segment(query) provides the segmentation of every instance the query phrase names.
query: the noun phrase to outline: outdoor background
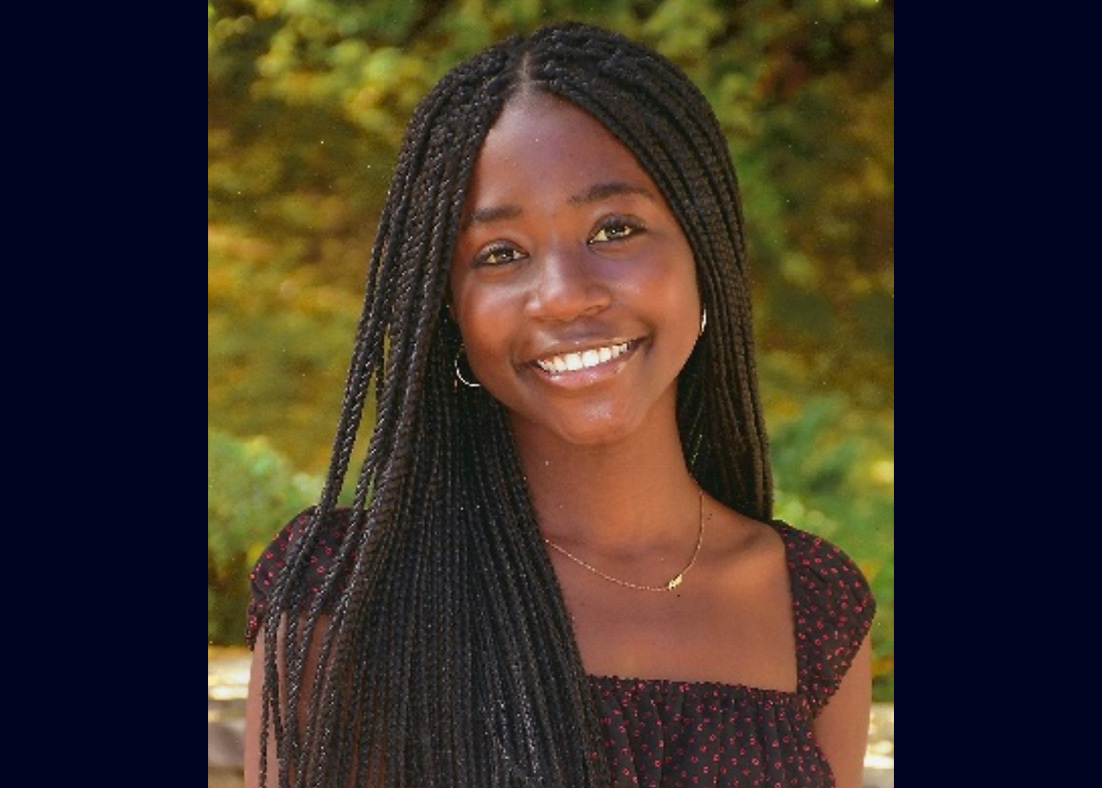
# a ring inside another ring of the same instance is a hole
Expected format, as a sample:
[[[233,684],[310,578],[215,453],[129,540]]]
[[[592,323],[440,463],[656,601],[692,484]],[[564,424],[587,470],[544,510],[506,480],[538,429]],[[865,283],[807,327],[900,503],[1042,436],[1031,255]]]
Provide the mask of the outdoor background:
[[[571,18],[611,27],[654,47],[680,64],[709,97],[727,135],[742,190],[753,270],[761,385],[771,437],[779,518],[834,540],[859,562],[877,597],[879,610],[873,629],[875,701],[894,702],[894,7],[875,0],[603,0],[543,2],[536,0],[223,0],[208,5],[208,648],[243,645],[248,570],[275,531],[317,496],[334,432],[374,228],[406,121],[417,101],[449,66],[511,32],[523,32],[548,21]]]

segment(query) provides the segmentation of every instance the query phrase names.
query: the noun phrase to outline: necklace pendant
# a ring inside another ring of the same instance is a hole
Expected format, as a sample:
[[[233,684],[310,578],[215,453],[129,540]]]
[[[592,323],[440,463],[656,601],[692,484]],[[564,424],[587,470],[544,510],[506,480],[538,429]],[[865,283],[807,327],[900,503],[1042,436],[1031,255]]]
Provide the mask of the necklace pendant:
[[[592,573],[610,582],[632,589],[651,591],[672,591],[682,584],[684,576],[694,564],[700,552],[704,533],[704,508],[703,499],[704,493],[702,488],[699,492],[700,507],[699,526],[696,547],[688,563],[679,574],[662,586],[637,585],[611,576],[590,565],[553,541],[545,536],[543,538],[544,543],[570,560]]]

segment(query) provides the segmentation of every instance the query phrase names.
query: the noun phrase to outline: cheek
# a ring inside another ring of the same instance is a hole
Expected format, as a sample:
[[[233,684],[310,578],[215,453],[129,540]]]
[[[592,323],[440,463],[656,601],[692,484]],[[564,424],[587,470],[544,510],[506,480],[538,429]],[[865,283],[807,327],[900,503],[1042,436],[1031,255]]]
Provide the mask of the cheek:
[[[674,244],[674,257],[678,262],[671,274],[671,281],[669,285],[672,300],[677,302],[670,307],[676,307],[679,313],[686,314],[691,318],[691,322],[698,326],[702,303],[699,289],[697,269],[694,257],[686,239],[682,237]]]
[[[701,303],[695,264],[690,252],[675,245],[664,254],[653,258],[654,265],[640,266],[631,284],[633,300],[650,311],[650,319],[681,333],[683,328],[695,335],[699,330]]]
[[[513,313],[510,299],[501,294],[462,288],[456,292],[455,317],[463,341],[468,362],[473,372],[482,380],[493,376],[495,370],[502,364],[511,364],[508,339],[511,335],[511,317]]]

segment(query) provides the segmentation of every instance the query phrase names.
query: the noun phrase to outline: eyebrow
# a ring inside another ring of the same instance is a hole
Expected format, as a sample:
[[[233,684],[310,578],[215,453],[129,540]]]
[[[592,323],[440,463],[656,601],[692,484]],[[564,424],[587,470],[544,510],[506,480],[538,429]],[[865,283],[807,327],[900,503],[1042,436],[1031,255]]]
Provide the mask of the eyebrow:
[[[644,187],[618,181],[593,184],[583,192],[573,196],[569,199],[569,203],[578,205],[590,203],[613,196],[634,194],[642,196],[654,202],[658,202],[652,191]]]
[[[465,229],[473,225],[481,223],[491,223],[498,220],[516,218],[522,214],[520,207],[512,204],[488,207],[475,210],[461,222],[460,229]]]
[[[638,195],[657,203],[657,199],[651,190],[644,187],[630,184],[625,182],[615,181],[594,184],[581,193],[571,196],[568,201],[573,205],[586,205],[612,196],[625,195]],[[464,230],[473,225],[520,217],[523,212],[519,206],[512,204],[506,204],[477,209],[462,221],[460,229]]]

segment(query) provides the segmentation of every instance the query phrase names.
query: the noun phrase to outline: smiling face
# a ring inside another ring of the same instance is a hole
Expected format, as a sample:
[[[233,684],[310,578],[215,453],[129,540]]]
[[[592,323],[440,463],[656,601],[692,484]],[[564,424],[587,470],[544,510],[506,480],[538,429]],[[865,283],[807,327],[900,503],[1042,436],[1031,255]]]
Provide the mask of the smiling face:
[[[573,443],[590,445],[624,439],[651,419],[675,419],[676,380],[698,337],[701,310],[693,258],[688,242],[658,188],[631,153],[594,118],[568,102],[537,92],[512,98],[487,136],[475,167],[450,272],[452,312],[462,335],[470,367],[480,383],[507,408],[519,438],[537,431]]]

